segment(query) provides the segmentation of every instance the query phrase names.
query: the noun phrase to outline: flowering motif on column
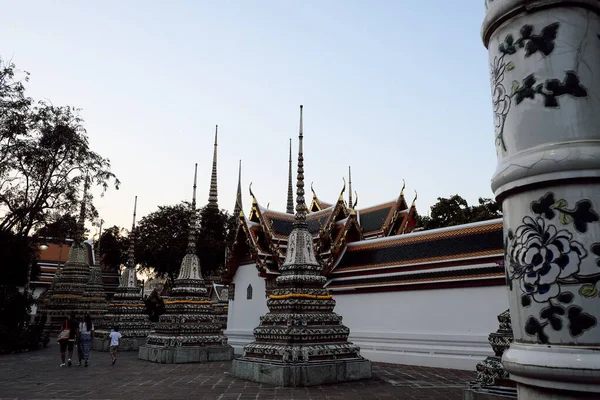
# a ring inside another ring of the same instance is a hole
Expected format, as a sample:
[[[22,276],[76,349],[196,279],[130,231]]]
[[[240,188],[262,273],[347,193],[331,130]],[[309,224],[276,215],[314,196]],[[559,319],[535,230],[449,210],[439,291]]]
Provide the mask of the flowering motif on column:
[[[590,200],[584,199],[577,202],[573,208],[569,208],[568,202],[563,199],[556,200],[554,193],[548,192],[537,201],[532,202],[530,208],[535,217],[527,216],[522,219],[522,224],[514,230],[509,229],[506,237],[507,275],[507,282],[510,292],[514,290],[513,284],[518,283],[521,293],[521,305],[528,308],[534,302],[548,305],[539,312],[539,318],[531,314],[525,324],[525,332],[532,336],[536,335],[539,343],[548,343],[548,337],[545,330],[548,325],[557,332],[563,330],[563,316],[567,316],[569,335],[576,337],[595,326],[597,322],[595,317],[585,312],[578,305],[570,305],[575,297],[573,293],[564,289],[575,286],[581,296],[589,298],[598,295],[596,285],[600,280],[600,272],[582,274],[580,270],[581,263],[589,254],[584,245],[573,238],[573,234],[567,229],[560,229],[572,223],[577,233],[584,234],[588,232],[588,224],[598,222],[600,218]],[[592,254],[600,255],[600,243],[594,243],[589,250]],[[595,264],[600,266],[600,260]]]
[[[505,74],[515,69],[515,63],[506,58],[517,54],[520,50],[524,50],[524,57],[527,58],[535,54],[541,54],[544,58],[549,56],[554,50],[560,24],[556,22],[543,27],[540,34],[534,34],[535,28],[531,25],[525,25],[521,28],[517,40],[513,34],[508,34],[498,48],[500,55],[495,57],[491,65],[491,79],[496,145],[501,147],[503,151],[507,150],[503,137],[505,123],[514,100],[516,106],[526,99],[535,100],[538,96],[544,100],[544,106],[550,108],[559,108],[558,96],[569,95],[576,97],[587,97],[587,91],[580,83],[579,78],[574,71],[565,71],[564,79],[550,79],[540,80],[533,73],[519,80],[513,80],[509,93],[504,84]]]

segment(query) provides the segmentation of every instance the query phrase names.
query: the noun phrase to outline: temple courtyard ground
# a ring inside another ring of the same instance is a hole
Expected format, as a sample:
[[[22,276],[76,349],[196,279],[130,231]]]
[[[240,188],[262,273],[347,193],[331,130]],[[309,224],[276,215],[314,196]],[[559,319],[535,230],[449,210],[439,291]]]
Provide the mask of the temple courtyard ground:
[[[116,365],[112,367],[109,354],[92,352],[89,367],[59,368],[60,356],[57,344],[45,349],[33,352],[0,356],[0,399],[51,399],[80,398],[88,400],[97,399],[228,399],[387,399],[458,400],[463,398],[463,391],[467,382],[475,378],[475,372],[373,363],[373,378],[367,381],[303,388],[283,388],[237,380],[230,375],[231,362],[223,362],[202,364],[170,365],[156,364],[138,360],[137,353],[129,352],[119,353]]]

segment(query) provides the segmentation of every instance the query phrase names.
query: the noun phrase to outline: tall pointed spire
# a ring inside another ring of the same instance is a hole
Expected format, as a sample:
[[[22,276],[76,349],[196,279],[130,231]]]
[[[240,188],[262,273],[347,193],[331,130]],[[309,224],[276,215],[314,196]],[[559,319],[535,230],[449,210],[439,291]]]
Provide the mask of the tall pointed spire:
[[[371,363],[360,356],[358,347],[348,341],[349,329],[341,323],[342,318],[333,312],[335,301],[325,286],[327,279],[321,272],[323,265],[316,259],[312,235],[309,231],[306,219],[308,210],[305,203],[304,193],[303,140],[302,106],[300,106],[299,146],[297,171],[296,212],[292,231],[289,235],[284,263],[279,267],[279,275],[275,280],[275,285],[267,301],[268,313],[260,317],[260,325],[253,330],[255,341],[244,346],[244,355],[234,360],[232,366],[233,377],[264,383],[276,383],[280,386],[306,386],[367,378],[371,377]],[[265,364],[268,365],[269,373],[264,373]],[[337,372],[332,374],[322,372],[326,370]]]
[[[83,241],[85,232],[85,219],[87,200],[87,193],[89,189],[90,183],[87,175],[84,182],[84,188],[83,195],[81,203],[80,212],[78,220],[78,225],[79,233],[77,239]]]
[[[286,213],[290,214],[294,214],[294,202],[293,195],[292,172],[292,140],[290,137],[289,152],[289,166],[288,181],[288,185],[287,206]]]
[[[210,188],[209,193],[209,197],[208,206],[218,208],[218,202],[217,179],[217,145],[218,129],[218,125],[216,125],[215,130],[214,151],[213,156],[212,171]]]
[[[239,163],[238,184],[235,204],[233,214],[236,218],[239,217],[240,211],[244,210],[243,209],[242,200],[241,178],[241,161],[240,159]]]
[[[349,166],[349,192],[348,207],[351,208],[352,208],[352,188],[351,171],[351,166]]]
[[[135,257],[134,253],[135,247],[135,224],[136,220],[137,200],[137,196],[135,196],[133,213],[133,217],[132,226],[129,236],[128,261],[127,259],[127,274],[123,273],[123,277],[127,276],[127,282],[121,282],[122,286],[134,287],[138,286],[137,285],[135,269]]]
[[[305,224],[307,209],[304,196],[305,193],[304,188],[303,145],[303,106],[300,105],[299,139],[298,162],[297,168],[296,201],[296,205],[295,224]]]
[[[197,162],[195,165],[194,179],[193,188],[193,194],[191,206],[191,212],[192,210],[191,216],[188,237],[188,244],[186,252],[188,254],[196,254],[196,199],[197,177]]]

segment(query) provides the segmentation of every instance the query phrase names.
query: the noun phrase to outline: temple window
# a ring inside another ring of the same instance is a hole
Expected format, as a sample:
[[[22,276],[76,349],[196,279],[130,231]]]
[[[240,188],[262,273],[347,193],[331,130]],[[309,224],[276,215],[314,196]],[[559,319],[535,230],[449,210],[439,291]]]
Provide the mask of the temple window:
[[[247,298],[248,300],[252,299],[253,289],[250,283],[247,288]]]

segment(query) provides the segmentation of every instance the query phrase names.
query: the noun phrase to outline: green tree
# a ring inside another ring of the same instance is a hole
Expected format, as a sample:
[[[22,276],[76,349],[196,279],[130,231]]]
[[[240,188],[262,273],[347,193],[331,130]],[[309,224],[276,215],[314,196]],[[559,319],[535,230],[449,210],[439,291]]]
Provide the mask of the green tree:
[[[115,271],[119,271],[121,265],[126,264],[128,255],[129,240],[128,236],[123,235],[125,229],[117,226],[113,226],[103,231],[103,232],[99,239],[99,246],[100,250],[99,254],[102,259],[102,263],[107,270]]]
[[[135,250],[136,261],[144,270],[152,271],[159,277],[168,277],[171,285],[179,273],[180,264],[186,252],[191,214],[191,207],[189,202],[183,202],[174,206],[159,206],[158,210],[142,218],[135,230],[136,241]]]
[[[479,198],[478,205],[470,206],[467,201],[457,194],[447,198],[438,198],[438,202],[431,207],[429,216],[419,216],[417,220],[417,226],[426,229],[433,229],[459,225],[502,217],[501,206],[493,200],[485,198]]]
[[[25,87],[24,83],[29,81],[29,74],[18,70],[12,62],[7,62],[0,57],[0,191],[2,188],[2,182],[6,182],[10,177],[9,172],[14,163],[18,160],[10,156],[14,148],[18,148],[22,139],[27,136],[26,122],[28,117],[28,112],[32,103],[32,99],[25,96]]]
[[[12,231],[26,237],[32,229],[43,224],[48,219],[50,212],[71,213],[76,211],[81,198],[84,179],[89,178],[90,186],[101,186],[105,191],[112,182],[118,189],[119,181],[110,170],[110,161],[90,149],[83,121],[79,114],[79,110],[70,106],[55,106],[48,102],[41,101],[34,105],[31,99],[25,97],[23,81],[27,81],[28,75],[20,81],[15,66],[0,60],[0,208],[6,210],[0,225],[0,231]],[[92,193],[88,191],[88,215],[94,217],[96,213],[92,201]]]
[[[73,239],[79,233],[80,227],[78,223],[77,218],[69,214],[65,214],[53,213],[49,218],[49,223],[36,232],[35,236],[41,237],[58,239],[61,243],[68,239]]]
[[[200,210],[200,227],[198,233],[198,243],[197,248],[203,273],[214,273],[224,267],[225,257],[225,253],[229,238],[229,231],[230,217],[226,211],[211,207],[206,206]]]

